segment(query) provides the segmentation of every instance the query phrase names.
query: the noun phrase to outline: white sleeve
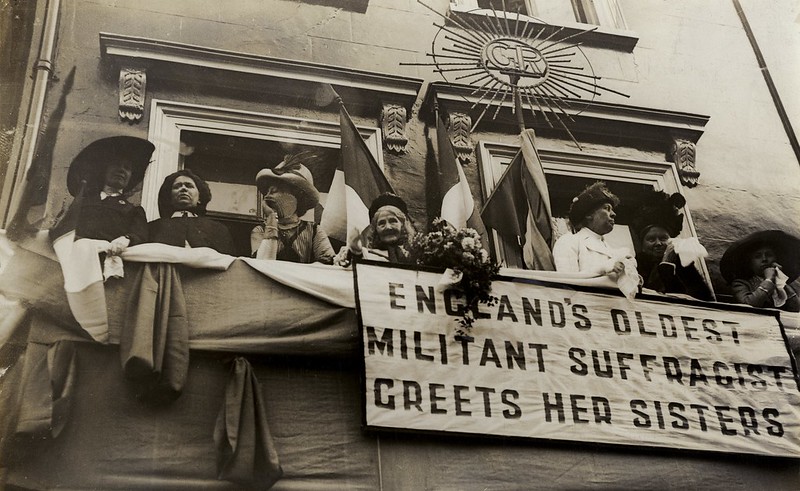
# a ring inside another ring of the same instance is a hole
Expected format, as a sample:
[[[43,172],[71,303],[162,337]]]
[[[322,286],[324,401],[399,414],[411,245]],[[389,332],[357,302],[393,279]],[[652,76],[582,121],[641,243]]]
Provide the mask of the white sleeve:
[[[573,233],[560,237],[556,242],[553,249],[553,254],[556,270],[559,272],[580,272],[578,257],[578,252],[579,242]]]

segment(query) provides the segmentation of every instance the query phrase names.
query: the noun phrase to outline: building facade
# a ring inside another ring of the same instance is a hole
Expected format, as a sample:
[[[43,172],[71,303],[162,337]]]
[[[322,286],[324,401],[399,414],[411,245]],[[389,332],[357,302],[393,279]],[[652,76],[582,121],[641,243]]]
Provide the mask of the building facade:
[[[565,217],[572,198],[586,185],[601,179],[622,199],[615,242],[633,246],[627,227],[647,188],[682,193],[687,200],[682,237],[696,236],[709,252],[702,269],[718,300],[730,301],[730,288],[719,273],[719,260],[730,243],[756,230],[779,229],[800,236],[800,154],[796,128],[800,127],[800,100],[795,91],[800,50],[799,8],[790,1],[771,3],[769,10],[752,1],[564,0],[428,0],[242,0],[232,3],[199,0],[119,2],[108,0],[43,0],[5,6],[4,42],[12,70],[6,70],[3,101],[4,167],[0,213],[6,226],[36,150],[37,137],[49,123],[63,78],[75,66],[75,78],[53,146],[53,159],[43,216],[52,219],[70,200],[65,184],[70,160],[92,140],[122,134],[147,138],[157,147],[138,196],[150,219],[158,218],[157,191],[165,176],[180,168],[191,168],[210,182],[215,197],[209,213],[229,226],[242,256],[249,256],[249,230],[261,220],[254,174],[281,161],[284,155],[310,149],[319,158],[312,170],[323,205],[313,213],[319,221],[339,157],[338,105],[325,86],[334,87],[395,191],[408,201],[412,218],[421,229],[433,218],[427,211],[434,207],[426,178],[426,127],[435,126],[436,111],[445,122],[476,203],[483,204],[519,147],[519,119],[510,97],[485,95],[431,54],[448,32],[446,19],[456,17],[470,30],[524,29],[581,40],[579,53],[598,77],[599,95],[588,98],[580,87],[560,93],[582,95],[571,108],[525,106],[524,125],[535,130],[555,217]],[[759,471],[768,461],[749,466],[741,483],[754,485],[764,479],[778,487],[797,477],[795,465],[782,463],[774,475]],[[682,465],[700,473],[706,457],[680,456],[670,463],[654,463],[671,457],[654,454],[641,461],[659,467],[656,475],[683,474]],[[709,469],[704,485],[742,465],[738,458],[710,458]],[[521,265],[516,249],[495,236],[491,245],[495,256],[509,266]],[[434,470],[406,476],[403,488],[438,488]],[[606,484],[660,488],[663,483],[606,475]],[[580,457],[595,477],[601,475],[597,453],[580,451]],[[399,478],[403,464],[413,458],[401,452],[387,475]],[[572,448],[558,448],[552,473],[569,458]],[[427,451],[435,461],[447,454],[434,445]],[[506,487],[528,487],[509,476]],[[468,449],[459,445],[458,456],[469,461]]]

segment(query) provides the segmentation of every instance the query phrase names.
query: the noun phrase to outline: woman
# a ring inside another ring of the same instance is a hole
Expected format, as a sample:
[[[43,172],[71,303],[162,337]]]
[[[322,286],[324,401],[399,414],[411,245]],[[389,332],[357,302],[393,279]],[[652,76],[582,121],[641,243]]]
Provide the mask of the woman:
[[[411,263],[409,256],[408,245],[415,232],[408,215],[407,205],[400,197],[392,193],[384,193],[376,198],[372,203],[369,209],[370,225],[364,234],[366,246],[362,245],[361,237],[358,233],[348,238],[349,245],[341,250],[334,263],[344,267],[348,266],[354,258],[360,258],[398,263]]]
[[[642,287],[662,293],[673,293],[686,294],[701,300],[714,300],[711,292],[698,270],[691,264],[683,267],[675,250],[675,238],[680,234],[683,224],[683,216],[679,211],[686,203],[684,196],[676,192],[671,195],[658,191],[653,191],[645,196],[631,227],[635,235],[640,241],[640,248],[637,257],[637,268],[644,282]]]
[[[625,269],[622,259],[623,253],[612,249],[602,237],[611,232],[615,223],[615,215],[614,208],[619,205],[619,198],[608,190],[603,182],[596,182],[582,191],[579,195],[574,198],[569,211],[569,219],[574,232],[560,237],[554,246],[553,253],[556,270],[560,272],[586,272],[609,276],[615,280]]]
[[[166,177],[159,191],[158,198],[159,211],[161,218],[149,223],[150,241],[182,247],[209,247],[223,254],[235,255],[235,251],[232,238],[227,227],[205,216],[206,208],[212,197],[208,183],[188,169],[182,169]]]
[[[800,302],[795,285],[791,284],[800,275],[800,239],[778,230],[768,230],[754,233],[732,244],[725,252],[720,263],[720,269],[723,276],[731,285],[736,302],[758,307],[778,308],[785,311],[800,312]]]
[[[259,259],[274,259],[302,263],[320,262],[326,264],[331,264],[335,253],[326,234],[316,223],[302,220],[301,216],[316,206],[319,201],[319,194],[313,183],[313,177],[307,167],[302,164],[302,159],[307,157],[305,153],[294,155],[287,155],[282,162],[274,168],[261,170],[256,177],[256,184],[263,197],[263,203],[265,212],[264,225],[256,226],[251,233],[251,248],[253,256]]]
[[[154,145],[150,142],[141,138],[125,136],[117,136],[96,140],[83,149],[72,161],[67,176],[67,187],[70,194],[76,197],[83,193],[83,199],[76,227],[76,237],[110,241],[109,255],[117,255],[130,245],[134,245],[147,241],[148,235],[147,221],[143,208],[130,203],[126,197],[142,182],[146,168],[149,164]]]

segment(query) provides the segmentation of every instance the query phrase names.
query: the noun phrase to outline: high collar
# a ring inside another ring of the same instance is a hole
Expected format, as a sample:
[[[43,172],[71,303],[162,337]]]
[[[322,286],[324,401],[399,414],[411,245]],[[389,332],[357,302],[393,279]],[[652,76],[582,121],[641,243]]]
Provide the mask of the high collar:
[[[179,218],[186,217],[195,218],[199,216],[195,213],[190,211],[183,210],[181,211],[175,211],[171,216],[171,218]]]

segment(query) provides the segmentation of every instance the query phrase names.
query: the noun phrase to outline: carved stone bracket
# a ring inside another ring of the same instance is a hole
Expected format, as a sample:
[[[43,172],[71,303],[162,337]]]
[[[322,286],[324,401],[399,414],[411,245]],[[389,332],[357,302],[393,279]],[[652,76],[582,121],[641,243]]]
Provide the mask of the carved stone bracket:
[[[408,140],[406,133],[407,113],[406,108],[398,104],[394,104],[384,103],[381,115],[381,124],[385,145],[388,150],[400,154],[405,153],[406,147]]]
[[[469,164],[473,151],[473,145],[470,132],[472,124],[471,118],[467,113],[450,112],[448,122],[448,131],[457,157],[462,165]]]
[[[694,187],[698,185],[700,173],[696,168],[696,144],[692,141],[681,137],[673,136],[669,152],[671,159],[676,165],[682,184],[688,187]]]
[[[138,70],[130,68],[120,68],[119,85],[119,115],[121,120],[132,123],[136,123],[140,121],[143,115],[144,109],[146,82],[146,72],[143,70]]]

